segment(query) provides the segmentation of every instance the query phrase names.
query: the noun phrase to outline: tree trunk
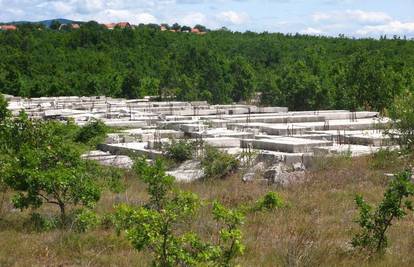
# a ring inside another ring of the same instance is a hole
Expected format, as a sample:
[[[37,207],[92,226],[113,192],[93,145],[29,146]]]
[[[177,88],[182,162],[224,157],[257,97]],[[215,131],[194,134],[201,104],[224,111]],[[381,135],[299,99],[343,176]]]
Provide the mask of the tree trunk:
[[[61,222],[64,227],[66,224],[66,217],[65,204],[61,202],[59,202],[59,205],[58,203],[60,210]]]

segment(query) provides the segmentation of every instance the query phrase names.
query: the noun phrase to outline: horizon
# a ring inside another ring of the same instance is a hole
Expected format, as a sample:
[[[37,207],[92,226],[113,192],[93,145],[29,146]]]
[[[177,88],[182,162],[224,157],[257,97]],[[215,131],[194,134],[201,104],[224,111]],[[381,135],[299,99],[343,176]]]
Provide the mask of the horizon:
[[[74,0],[66,1],[54,0],[10,1],[0,0],[0,21],[7,22],[26,21],[35,22],[57,18],[62,18],[77,21],[96,21],[100,23],[127,21],[134,25],[154,23],[159,24],[166,23],[171,25],[176,22],[182,25],[194,26],[199,23],[213,30],[225,27],[233,31],[244,32],[248,31],[293,34],[297,33],[321,36],[336,36],[343,34],[348,37],[365,38],[377,38],[384,35],[391,36],[395,35],[410,38],[414,38],[414,13],[409,11],[414,9],[414,0],[385,1],[329,0],[266,0],[261,3],[257,0],[163,0],[141,1],[117,0],[88,0],[84,1]]]

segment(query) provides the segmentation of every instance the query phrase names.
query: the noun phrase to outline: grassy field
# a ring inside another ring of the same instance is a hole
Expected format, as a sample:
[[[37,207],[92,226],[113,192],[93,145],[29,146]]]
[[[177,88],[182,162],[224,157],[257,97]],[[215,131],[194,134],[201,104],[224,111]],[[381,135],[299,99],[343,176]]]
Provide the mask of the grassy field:
[[[362,194],[371,204],[380,201],[387,184],[387,178],[383,174],[404,169],[412,162],[412,158],[399,159],[397,155],[389,155],[384,153],[374,157],[367,157],[351,159],[345,157],[317,160],[315,167],[306,173],[306,182],[286,188],[279,188],[258,183],[243,183],[237,174],[224,180],[208,181],[179,185],[183,189],[195,192],[204,200],[218,199],[228,206],[234,207],[238,205],[252,203],[269,191],[276,191],[287,201],[288,207],[271,212],[250,214],[247,218],[243,229],[246,248],[245,254],[237,260],[240,266],[414,266],[414,234],[414,217],[412,213],[402,220],[395,223],[389,233],[390,247],[384,257],[369,260],[363,255],[353,251],[349,242],[357,227],[354,221],[358,213],[354,202],[355,194]],[[118,237],[113,229],[103,226],[82,235],[70,230],[54,230],[43,232],[34,231],[28,224],[30,211],[21,212],[13,209],[9,203],[10,192],[8,193],[2,207],[0,222],[0,266],[147,266],[150,260],[148,255],[135,251],[122,235]],[[145,187],[137,178],[130,174],[125,178],[128,185],[127,192],[117,195],[106,192],[96,207],[98,214],[104,214],[113,211],[113,205],[120,202],[139,203],[146,199]],[[206,238],[212,238],[211,232],[216,228],[207,206],[200,211],[199,219],[192,226]],[[51,207],[44,207],[40,212],[45,215],[58,213]]]

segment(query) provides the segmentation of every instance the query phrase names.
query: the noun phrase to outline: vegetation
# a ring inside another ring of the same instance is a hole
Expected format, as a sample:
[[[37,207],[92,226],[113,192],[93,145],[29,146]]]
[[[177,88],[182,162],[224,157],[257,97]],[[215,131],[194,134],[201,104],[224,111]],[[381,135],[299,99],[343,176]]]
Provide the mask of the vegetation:
[[[166,157],[173,160],[177,162],[183,162],[194,158],[195,154],[196,145],[194,141],[191,141],[184,139],[177,141],[174,138],[170,144],[166,144],[164,148]]]
[[[83,127],[79,130],[76,137],[75,136],[75,141],[78,142],[88,144],[96,145],[102,142],[106,136],[109,130],[105,123],[99,120],[94,120]]]
[[[393,120],[392,127],[398,130],[398,133],[390,132],[390,134],[398,135],[400,145],[404,148],[414,150],[414,95],[410,92],[406,92],[400,96],[395,99],[393,104],[390,109],[390,116]]]
[[[96,172],[93,166],[80,158],[84,144],[78,144],[76,136],[90,128],[79,129],[71,123],[65,124],[53,121],[31,120],[22,112],[17,118],[11,119],[7,113],[0,124],[0,164],[2,188],[9,188],[16,192],[12,200],[15,207],[20,209],[33,208],[38,208],[45,204],[53,204],[59,208],[62,222],[66,222],[67,214],[67,206],[72,205],[80,205],[92,208],[99,199],[101,190],[97,181]],[[96,138],[97,132],[93,132],[89,137]],[[90,141],[86,139],[81,141]]]
[[[359,213],[355,205],[354,196],[359,193],[370,203],[380,203],[389,186],[388,179],[382,174],[409,167],[412,162],[412,156],[397,156],[394,161],[396,166],[383,165],[380,169],[374,168],[373,157],[364,157],[356,159],[336,158],[329,167],[309,170],[306,174],[306,182],[287,188],[275,188],[257,183],[243,183],[239,174],[234,174],[224,179],[174,185],[175,190],[196,194],[203,204],[218,201],[227,207],[249,206],[254,207],[271,190],[288,203],[287,208],[277,208],[269,211],[249,213],[240,228],[243,234],[243,255],[237,257],[232,265],[250,266],[412,266],[414,262],[411,245],[414,237],[410,234],[414,220],[414,214],[409,212],[403,219],[397,220],[386,232],[390,242],[386,253],[381,257],[374,257],[367,261],[365,252],[359,253],[351,248],[349,244],[352,236],[362,230],[354,221]],[[13,207],[9,204],[13,194],[11,190],[7,193],[0,221],[0,265],[5,266],[53,265],[102,266],[150,266],[154,258],[147,250],[137,251],[123,235],[117,236],[113,228],[111,215],[115,213],[114,204],[127,205],[135,210],[150,202],[150,196],[147,191],[149,186],[136,176],[135,172],[125,173],[126,190],[118,194],[104,187],[100,199],[93,210],[99,218],[100,223],[85,232],[57,228],[53,225],[57,221],[52,218],[56,211],[53,205],[43,205],[35,211],[41,216],[39,222],[45,226],[41,233],[32,230],[34,221],[31,217],[31,211],[13,212]],[[212,213],[212,204],[202,205],[193,219],[184,221],[176,229],[187,232],[194,232],[205,242],[217,245],[218,230],[225,228],[214,219]]]
[[[214,178],[213,179],[226,177],[238,168],[239,162],[236,157],[227,153],[221,151],[216,148],[209,146],[205,146],[204,155],[202,159],[201,164],[203,168],[206,179]]]
[[[274,210],[278,208],[281,208],[285,206],[284,200],[275,192],[268,192],[265,196],[258,200],[255,205],[254,210],[259,211],[270,211]]]
[[[411,180],[411,172],[403,172],[396,175],[396,176],[391,182],[384,195],[384,199],[375,210],[359,195],[356,199],[356,203],[360,211],[359,219],[357,221],[361,228],[361,232],[354,236],[352,240],[352,245],[355,247],[364,249],[371,253],[383,253],[388,245],[387,231],[393,223],[394,220],[402,219],[407,215],[405,210],[413,210],[412,202],[408,198],[414,195],[414,186]]]
[[[228,103],[234,101],[249,101],[255,98],[255,92],[262,92],[262,103],[268,105],[284,105],[294,110],[317,109],[359,109],[382,110],[390,105],[395,97],[407,90],[412,92],[414,85],[413,73],[414,65],[414,42],[396,37],[392,39],[384,37],[379,40],[338,38],[246,32],[242,33],[225,30],[211,31],[204,35],[160,31],[158,25],[141,25],[135,29],[122,29],[108,30],[94,22],[89,22],[76,29],[59,30],[47,29],[40,30],[34,25],[21,25],[17,31],[0,32],[0,87],[3,93],[25,96],[90,95],[103,95],[132,98],[153,95],[180,100],[207,100],[213,103]]]
[[[243,252],[244,247],[241,242],[242,235],[239,228],[243,221],[243,216],[240,212],[228,210],[216,201],[213,205],[213,214],[215,220],[224,224],[224,228],[220,230],[219,239],[219,246],[203,242],[195,232],[183,230],[185,226],[189,227],[191,221],[195,216],[201,205],[199,198],[193,193],[173,190],[173,177],[166,175],[161,160],[157,160],[153,167],[143,160],[137,162],[135,168],[140,179],[148,185],[149,201],[140,207],[133,207],[122,205],[118,207],[115,219],[118,231],[125,230],[128,238],[136,249],[149,251],[155,256],[151,265],[164,267],[173,266],[197,266],[201,264],[206,264],[213,266],[230,266],[234,259]]]

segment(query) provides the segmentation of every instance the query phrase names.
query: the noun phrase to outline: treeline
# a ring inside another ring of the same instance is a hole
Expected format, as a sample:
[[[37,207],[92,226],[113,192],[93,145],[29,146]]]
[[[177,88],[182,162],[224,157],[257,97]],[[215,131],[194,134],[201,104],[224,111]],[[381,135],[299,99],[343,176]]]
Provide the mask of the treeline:
[[[414,90],[414,42],[400,38],[378,40],[368,39],[355,40],[346,38],[335,38],[246,32],[241,33],[224,30],[212,31],[202,36],[188,33],[164,32],[153,26],[108,30],[94,22],[88,22],[79,29],[58,31],[49,29],[40,29],[30,25],[20,26],[18,31],[0,32],[0,92],[29,97],[71,95],[104,95],[117,97],[138,98],[147,95],[153,95],[180,100],[207,100],[212,103],[227,103],[252,100],[258,92],[262,92],[261,101],[263,105],[282,105],[294,110],[317,109],[352,109],[385,110],[396,96],[408,90]]]

